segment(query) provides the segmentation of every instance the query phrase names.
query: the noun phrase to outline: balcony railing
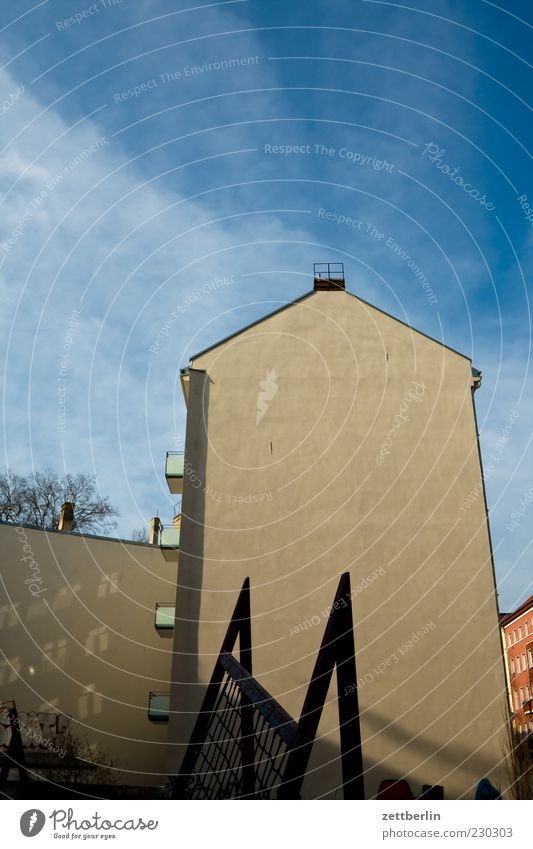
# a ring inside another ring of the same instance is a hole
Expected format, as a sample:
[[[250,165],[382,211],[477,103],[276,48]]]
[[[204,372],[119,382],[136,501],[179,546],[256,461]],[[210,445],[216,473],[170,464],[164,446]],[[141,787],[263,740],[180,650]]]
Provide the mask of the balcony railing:
[[[336,263],[314,263],[314,286],[315,290],[326,289],[339,289],[344,290],[345,286],[344,265],[341,261]]]
[[[183,490],[184,464],[184,452],[167,452],[166,458],[165,475],[169,489],[172,494],[181,494]]]
[[[172,527],[162,527],[160,534],[160,548],[166,560],[170,562],[177,562],[180,542],[180,527],[170,526]]]
[[[157,603],[155,613],[155,628],[161,636],[171,636],[174,627],[175,611],[175,606],[168,603]]]
[[[169,718],[170,702],[170,693],[165,693],[149,692],[148,716],[149,720],[155,722],[167,722]]]

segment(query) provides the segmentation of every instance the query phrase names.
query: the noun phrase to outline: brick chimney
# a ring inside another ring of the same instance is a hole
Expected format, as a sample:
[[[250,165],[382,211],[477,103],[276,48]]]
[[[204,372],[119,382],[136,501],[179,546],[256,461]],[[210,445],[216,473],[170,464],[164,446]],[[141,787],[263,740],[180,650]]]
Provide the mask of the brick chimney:
[[[58,530],[67,533],[72,531],[74,522],[74,504],[70,502],[66,502],[61,506],[58,525]]]
[[[153,545],[158,545],[160,536],[161,526],[161,522],[158,516],[151,519],[150,524],[149,543]]]

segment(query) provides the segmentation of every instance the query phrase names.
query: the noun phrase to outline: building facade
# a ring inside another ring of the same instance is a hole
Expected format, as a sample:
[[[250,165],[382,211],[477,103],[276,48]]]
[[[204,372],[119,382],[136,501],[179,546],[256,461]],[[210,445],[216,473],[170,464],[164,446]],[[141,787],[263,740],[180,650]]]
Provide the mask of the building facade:
[[[177,771],[243,579],[251,578],[253,674],[294,718],[298,719],[340,573],[351,572],[366,796],[375,796],[381,780],[406,778],[417,794],[424,784],[443,784],[446,798],[471,798],[482,777],[505,789],[503,741],[508,714],[493,565],[473,399],[480,377],[469,359],[335,285],[316,279],[313,291],[197,355],[182,374],[187,416],[169,732],[169,773]],[[331,685],[303,789],[305,798],[342,798],[335,685]]]
[[[514,611],[503,616],[501,620],[502,636],[505,656],[510,708],[514,726],[517,732],[524,735],[533,731],[533,596],[531,596]]]
[[[0,524],[0,620],[0,751],[7,752],[11,735],[9,709],[14,701],[29,770],[64,769],[66,753],[65,735],[71,733],[114,764],[110,777],[116,784],[159,785],[166,782],[166,745],[172,641],[163,637],[172,634],[176,567],[165,561],[158,546],[102,537]]]

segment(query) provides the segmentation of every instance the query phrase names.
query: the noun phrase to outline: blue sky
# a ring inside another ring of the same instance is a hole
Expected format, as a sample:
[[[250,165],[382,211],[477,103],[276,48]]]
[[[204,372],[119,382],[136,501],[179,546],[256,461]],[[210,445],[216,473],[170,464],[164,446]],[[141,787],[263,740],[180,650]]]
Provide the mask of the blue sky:
[[[419,2],[419,7],[370,0],[240,0],[224,3],[57,0],[36,3],[3,4],[0,20],[0,149],[1,212],[0,259],[3,426],[3,464],[23,473],[46,463],[60,469],[95,473],[100,488],[121,511],[119,534],[126,536],[156,513],[170,518],[174,506],[163,477],[165,451],[183,444],[184,410],[177,375],[190,354],[311,288],[312,261],[344,260],[350,290],[473,358],[484,379],[476,400],[483,451],[501,605],[506,610],[532,592],[531,500],[531,320],[528,285],[531,274],[533,237],[531,141],[531,13],[522,2]],[[409,266],[409,258],[422,270],[438,300],[432,304]],[[159,336],[173,311],[178,315],[167,338]],[[506,529],[515,513],[521,517],[512,531]],[[338,223],[339,215],[361,223]]]

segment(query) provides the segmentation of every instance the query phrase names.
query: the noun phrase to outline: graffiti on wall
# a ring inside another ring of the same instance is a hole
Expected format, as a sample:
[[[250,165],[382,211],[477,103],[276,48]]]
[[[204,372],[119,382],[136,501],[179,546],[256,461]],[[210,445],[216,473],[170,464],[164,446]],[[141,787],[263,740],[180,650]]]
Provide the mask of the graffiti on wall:
[[[33,751],[46,750],[64,757],[66,752],[62,745],[63,737],[71,722],[71,717],[61,713],[48,713],[31,711],[29,712],[19,712],[16,722],[20,732],[24,749]],[[4,708],[0,713],[0,751],[7,750],[11,740],[12,732],[10,720],[10,712],[8,708]]]

